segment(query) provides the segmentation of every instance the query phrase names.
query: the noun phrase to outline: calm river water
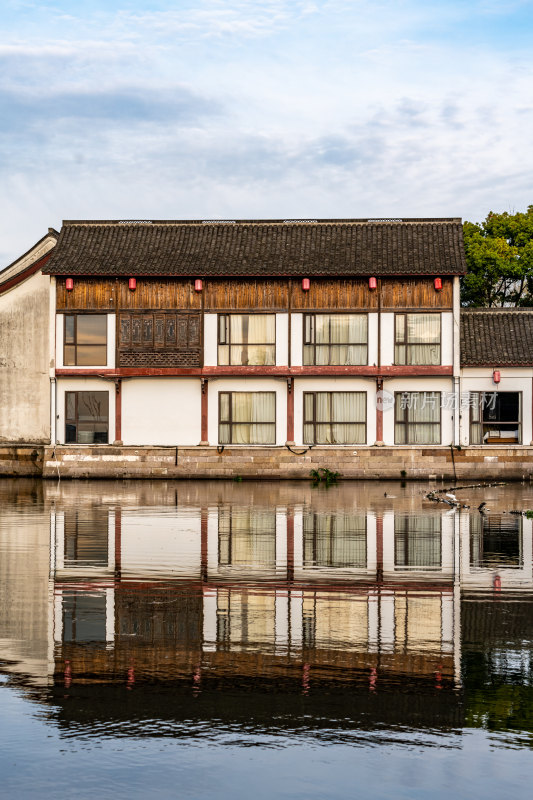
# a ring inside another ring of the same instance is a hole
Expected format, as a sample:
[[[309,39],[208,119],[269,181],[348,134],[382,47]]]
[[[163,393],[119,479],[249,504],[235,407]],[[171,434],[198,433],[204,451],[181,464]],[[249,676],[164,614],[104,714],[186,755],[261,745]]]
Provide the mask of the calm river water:
[[[533,778],[533,520],[508,511],[533,509],[533,487],[520,484],[456,492],[466,509],[428,501],[426,484],[345,483],[327,489],[302,483],[114,482],[49,482],[0,479],[0,767],[2,795],[8,798],[225,798],[238,799],[427,798],[530,797]]]

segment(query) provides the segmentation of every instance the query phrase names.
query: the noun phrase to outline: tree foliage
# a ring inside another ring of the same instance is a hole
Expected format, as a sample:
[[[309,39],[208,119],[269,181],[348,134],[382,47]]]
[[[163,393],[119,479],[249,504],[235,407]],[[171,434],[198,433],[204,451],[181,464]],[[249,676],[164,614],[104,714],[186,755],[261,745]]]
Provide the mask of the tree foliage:
[[[463,305],[472,306],[533,306],[533,204],[524,212],[510,214],[506,212],[499,214],[490,212],[482,223],[465,222],[463,226],[466,257],[468,272],[462,281],[461,296]]]

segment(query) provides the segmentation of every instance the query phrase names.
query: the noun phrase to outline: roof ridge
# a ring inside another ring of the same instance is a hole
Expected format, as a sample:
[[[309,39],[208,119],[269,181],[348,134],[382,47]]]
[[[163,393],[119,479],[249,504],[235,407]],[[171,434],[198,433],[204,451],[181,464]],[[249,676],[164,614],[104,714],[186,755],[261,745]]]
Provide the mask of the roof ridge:
[[[161,220],[133,219],[99,220],[63,220],[62,225],[66,227],[77,226],[149,226],[192,226],[261,225],[292,226],[301,225],[381,225],[405,225],[422,224],[426,225],[445,224],[462,224],[461,218],[328,218],[320,219],[311,218],[307,219],[299,218],[294,219],[286,218],[284,219],[231,219]]]

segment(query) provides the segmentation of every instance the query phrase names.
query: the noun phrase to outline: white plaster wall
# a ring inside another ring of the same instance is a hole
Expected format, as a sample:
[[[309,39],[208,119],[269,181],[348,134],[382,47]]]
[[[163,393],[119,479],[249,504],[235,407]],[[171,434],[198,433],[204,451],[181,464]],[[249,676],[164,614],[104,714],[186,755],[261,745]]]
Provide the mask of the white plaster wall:
[[[50,384],[49,380],[50,358],[50,334],[49,313],[50,278],[39,272],[0,295],[0,442],[17,442],[48,443],[50,439]]]
[[[384,390],[394,396],[394,392],[413,392],[417,391],[436,392],[441,392],[441,400],[446,406],[446,402],[453,390],[452,378],[423,377],[419,378],[402,377],[404,378],[386,379],[384,385]],[[441,445],[448,446],[453,442],[453,408],[450,400],[449,407],[441,407]],[[384,405],[383,418],[383,437],[385,445],[394,445],[394,421],[395,415],[393,402],[389,405]]]
[[[122,440],[125,445],[140,445],[197,446],[201,439],[201,383],[199,378],[177,378],[150,377],[142,378],[122,379]]]
[[[381,365],[394,365],[394,360],[395,330],[394,313],[381,313]]]
[[[303,392],[322,391],[340,392],[357,391],[363,391],[367,393],[367,436],[365,444],[374,444],[376,427],[376,384],[374,379],[359,377],[342,378],[322,377],[311,377],[307,378],[298,378],[294,380],[294,435],[296,444],[303,444]],[[358,445],[347,445],[346,447],[353,449]],[[332,445],[337,449],[340,445]]]
[[[108,369],[113,369],[115,365],[116,318],[115,314],[107,314],[107,363],[88,366],[71,366],[65,367],[71,370],[82,370],[103,368]],[[58,369],[65,368],[64,361],[64,314],[57,314],[56,319],[56,363]]]
[[[377,366],[378,360],[378,313],[368,313],[368,365],[373,366]]]
[[[90,378],[74,377],[72,378],[58,378],[56,383],[57,391],[57,439],[60,444],[65,443],[65,393],[68,391],[107,391],[109,394],[109,434],[108,439],[111,444],[115,439],[115,386],[113,381],[96,378]],[[82,447],[85,445],[76,445],[76,447]],[[92,447],[96,445],[86,445]]]
[[[218,443],[218,393],[226,391],[233,392],[247,392],[274,391],[276,395],[276,445],[284,445],[286,441],[287,425],[287,383],[285,379],[267,378],[210,378],[208,382],[208,441],[212,444]],[[234,447],[251,447],[247,445],[230,445]]]
[[[288,339],[288,313],[276,313],[276,366],[288,366],[288,361],[289,344]]]
[[[395,335],[395,313],[384,312],[381,316],[381,365],[394,365]],[[454,329],[452,312],[441,312],[441,364],[451,366],[453,365],[454,342],[453,334]],[[376,329],[376,340],[377,338],[377,327]]]
[[[522,439],[522,444],[529,445],[533,440],[532,418],[533,398],[533,368],[500,368],[495,365],[495,367],[482,367],[478,368],[464,367],[461,371],[461,444],[466,447],[469,443],[469,433],[470,417],[469,392],[505,392],[509,391],[521,393]],[[501,379],[500,384],[495,384],[492,377],[494,368],[500,369]]]
[[[303,313],[291,313],[291,366],[302,366],[303,360]]]
[[[204,316],[204,366],[216,366],[218,362],[217,327],[218,321],[218,315],[215,313],[206,313]]]
[[[130,575],[153,577],[199,577],[201,573],[201,522],[199,509],[187,508],[186,510],[164,509],[157,513],[150,509],[140,510],[123,510],[121,528],[121,572],[123,576]]]

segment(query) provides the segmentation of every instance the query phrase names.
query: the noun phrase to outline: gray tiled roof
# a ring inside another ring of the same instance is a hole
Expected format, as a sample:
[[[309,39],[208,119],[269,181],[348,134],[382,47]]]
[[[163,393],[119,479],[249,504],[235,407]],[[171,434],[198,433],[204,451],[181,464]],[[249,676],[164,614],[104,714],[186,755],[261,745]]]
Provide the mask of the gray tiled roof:
[[[485,365],[494,367],[510,365],[521,366],[533,365],[533,309],[502,308],[498,309],[480,308],[482,309],[461,309],[461,366],[481,366]]]
[[[457,275],[466,272],[461,223],[459,219],[408,220],[228,221],[65,221],[52,257],[45,269],[46,273],[59,275],[166,276],[317,276]]]

